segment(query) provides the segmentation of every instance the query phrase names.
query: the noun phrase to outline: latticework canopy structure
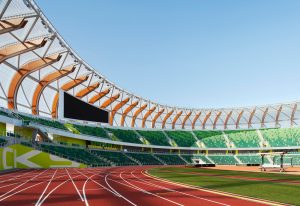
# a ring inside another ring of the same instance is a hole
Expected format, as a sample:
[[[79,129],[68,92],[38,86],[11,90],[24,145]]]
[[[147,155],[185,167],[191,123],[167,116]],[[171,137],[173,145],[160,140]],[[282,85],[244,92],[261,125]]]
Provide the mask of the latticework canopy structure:
[[[109,124],[115,126],[151,128],[196,129],[206,129],[211,130],[259,128],[280,126],[285,127],[291,127],[299,124],[300,112],[299,102],[248,107],[199,109],[174,107],[160,104],[136,95],[114,84],[85,62],[65,41],[44,15],[39,7],[31,0],[1,0],[0,5],[0,68],[1,72],[0,85],[0,106],[36,115],[57,118],[59,98],[58,93],[60,89],[69,93],[86,102],[110,112],[110,119]]]

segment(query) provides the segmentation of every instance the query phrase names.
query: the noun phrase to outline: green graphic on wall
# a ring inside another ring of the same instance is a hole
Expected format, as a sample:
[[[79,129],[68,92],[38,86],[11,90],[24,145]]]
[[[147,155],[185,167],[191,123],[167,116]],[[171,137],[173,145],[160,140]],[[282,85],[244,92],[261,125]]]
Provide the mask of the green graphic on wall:
[[[17,168],[57,168],[61,167],[63,168],[67,167],[82,168],[86,167],[86,165],[72,161],[47,153],[28,147],[21,145],[17,144],[8,147],[0,148],[0,170],[10,169]]]

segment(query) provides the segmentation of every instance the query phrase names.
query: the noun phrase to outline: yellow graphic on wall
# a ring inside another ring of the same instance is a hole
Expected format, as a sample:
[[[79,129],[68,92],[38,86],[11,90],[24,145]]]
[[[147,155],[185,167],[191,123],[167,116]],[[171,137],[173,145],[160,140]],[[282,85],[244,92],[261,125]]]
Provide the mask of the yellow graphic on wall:
[[[17,168],[63,168],[67,167],[82,168],[86,167],[86,165],[53,155],[28,147],[21,145],[17,144],[8,147],[0,148],[0,170],[3,170]]]

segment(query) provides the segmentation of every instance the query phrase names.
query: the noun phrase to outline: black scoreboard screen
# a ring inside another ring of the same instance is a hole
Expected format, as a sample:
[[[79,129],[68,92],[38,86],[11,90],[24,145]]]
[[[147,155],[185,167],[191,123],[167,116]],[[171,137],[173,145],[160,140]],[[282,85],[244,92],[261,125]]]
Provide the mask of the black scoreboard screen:
[[[97,122],[108,123],[109,115],[108,111],[103,110],[78,99],[69,94],[65,92],[64,93],[64,98],[63,111],[64,118],[74,119],[79,120]]]

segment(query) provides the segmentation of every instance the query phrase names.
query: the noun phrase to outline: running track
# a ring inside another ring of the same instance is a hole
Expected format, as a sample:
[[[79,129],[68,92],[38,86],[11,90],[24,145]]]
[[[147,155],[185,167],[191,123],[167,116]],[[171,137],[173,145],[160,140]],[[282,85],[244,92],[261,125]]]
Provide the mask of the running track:
[[[22,170],[4,174],[0,174],[0,206],[46,205],[61,206],[61,205],[74,206],[114,206],[118,205],[123,206],[133,206],[137,205],[148,206],[184,206],[202,205],[209,206],[220,206],[235,205],[242,206],[275,205],[255,200],[245,199],[233,196],[171,183],[148,176],[146,171],[150,167],[115,167],[115,168],[61,169],[35,170]]]

